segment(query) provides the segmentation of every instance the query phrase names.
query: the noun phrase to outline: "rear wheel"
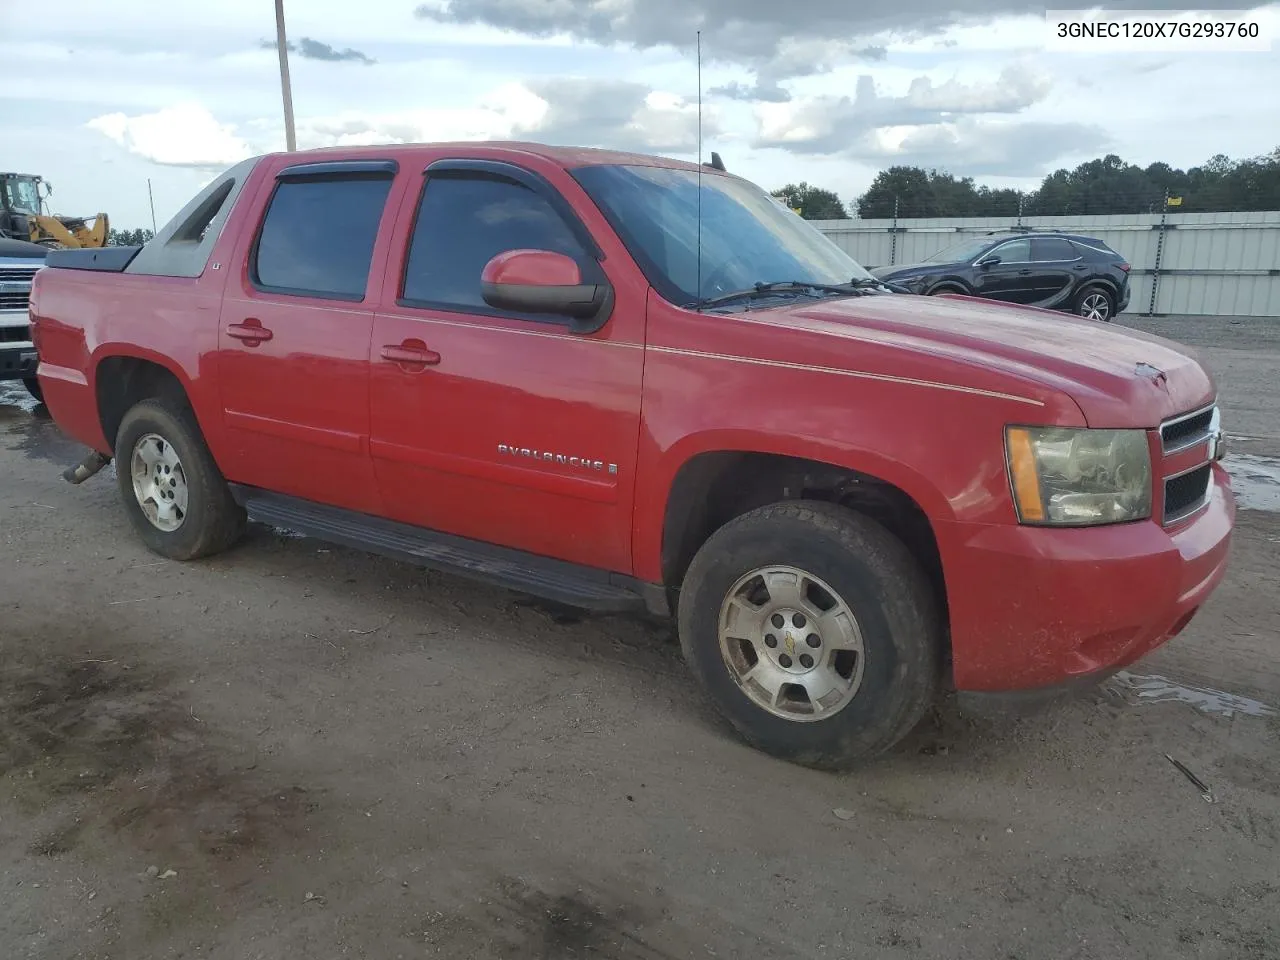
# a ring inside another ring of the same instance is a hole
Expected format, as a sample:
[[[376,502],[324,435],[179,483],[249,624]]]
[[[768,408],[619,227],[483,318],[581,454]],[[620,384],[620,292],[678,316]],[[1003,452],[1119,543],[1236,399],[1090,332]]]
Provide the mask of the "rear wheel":
[[[43,394],[41,386],[37,378],[33,377],[23,379],[24,385],[29,394],[38,401],[43,402]]]
[[[942,626],[933,592],[920,566],[901,542],[872,520],[833,504],[791,501],[763,507],[735,519],[715,533],[695,556],[680,593],[679,634],[687,662],[718,708],[749,743],[777,757],[821,768],[846,768],[889,749],[916,725],[937,694],[942,650]]]
[[[1114,299],[1108,291],[1098,286],[1090,286],[1081,291],[1077,296],[1075,303],[1075,313],[1083,318],[1103,322],[1110,322],[1114,313]]]
[[[221,552],[235,543],[245,531],[245,511],[235,502],[203,439],[190,407],[170,400],[148,399],[133,406],[122,419],[115,446],[116,470],[120,492],[133,527],[150,549],[174,560],[190,560]]]

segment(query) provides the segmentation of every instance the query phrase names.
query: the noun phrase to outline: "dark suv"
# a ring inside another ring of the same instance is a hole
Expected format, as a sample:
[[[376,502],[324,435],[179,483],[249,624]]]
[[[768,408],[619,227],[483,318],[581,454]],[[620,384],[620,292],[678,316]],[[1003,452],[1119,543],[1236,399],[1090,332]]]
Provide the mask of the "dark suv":
[[[891,282],[911,293],[931,295],[956,293],[1071,312],[1086,318],[1106,322],[1125,309],[1129,301],[1129,262],[1100,240],[1065,232],[1003,232],[965,240],[944,249],[922,263],[882,267],[871,271],[877,278]]]

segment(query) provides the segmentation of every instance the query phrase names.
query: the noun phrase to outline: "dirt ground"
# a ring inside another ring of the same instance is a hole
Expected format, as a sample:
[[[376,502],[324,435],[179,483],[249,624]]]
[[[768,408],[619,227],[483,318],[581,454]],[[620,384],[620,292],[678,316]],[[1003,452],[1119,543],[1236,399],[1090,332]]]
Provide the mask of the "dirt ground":
[[[990,960],[1280,958],[1280,513],[1242,509],[1230,578],[1187,632],[1118,681],[1029,715],[968,716],[948,701],[889,757],[853,775],[826,775],[781,764],[742,745],[697,694],[667,628],[638,620],[573,617],[506,593],[258,527],[238,550],[206,563],[160,562],[129,533],[109,473],[74,488],[57,477],[80,453],[15,386],[0,384],[0,958],[226,958],[932,958]],[[1221,381],[1243,501],[1266,506],[1280,489],[1280,388],[1280,322],[1129,319],[1198,346]],[[1210,801],[1165,755],[1181,762],[1210,789]]]

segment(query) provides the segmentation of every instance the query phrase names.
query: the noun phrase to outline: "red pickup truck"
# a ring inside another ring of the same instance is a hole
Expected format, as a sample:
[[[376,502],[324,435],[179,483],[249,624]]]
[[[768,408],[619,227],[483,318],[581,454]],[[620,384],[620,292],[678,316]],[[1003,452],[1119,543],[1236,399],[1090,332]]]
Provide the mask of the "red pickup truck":
[[[54,420],[95,452],[68,477],[78,482],[114,457],[123,503],[139,536],[160,555],[187,560],[230,548],[251,517],[320,538],[458,572],[580,607],[674,615],[688,663],[718,707],[751,744],[800,763],[839,768],[889,748],[917,722],[939,691],[1027,691],[1106,676],[1180,632],[1223,577],[1234,516],[1213,379],[1186,350],[1155,337],[1040,310],[970,298],[909,296],[884,286],[806,222],[722,166],[534,144],[453,144],[332,149],[252,158],[218,176],[145,247],[51,252],[30,297],[39,379]]]

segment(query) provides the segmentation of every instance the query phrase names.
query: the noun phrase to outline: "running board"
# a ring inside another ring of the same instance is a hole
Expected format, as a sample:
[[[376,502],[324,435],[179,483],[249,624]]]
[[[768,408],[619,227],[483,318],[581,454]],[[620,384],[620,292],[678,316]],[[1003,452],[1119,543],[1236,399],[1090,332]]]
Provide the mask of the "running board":
[[[412,563],[421,567],[448,572],[559,603],[597,612],[647,612],[670,615],[664,589],[626,576],[299,499],[233,483],[232,495],[246,510],[251,519],[329,542]]]

